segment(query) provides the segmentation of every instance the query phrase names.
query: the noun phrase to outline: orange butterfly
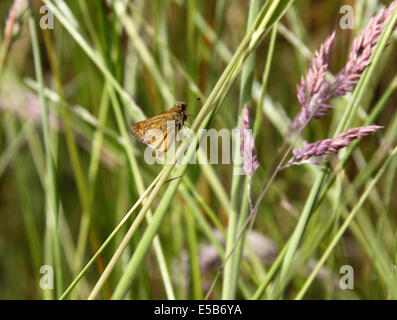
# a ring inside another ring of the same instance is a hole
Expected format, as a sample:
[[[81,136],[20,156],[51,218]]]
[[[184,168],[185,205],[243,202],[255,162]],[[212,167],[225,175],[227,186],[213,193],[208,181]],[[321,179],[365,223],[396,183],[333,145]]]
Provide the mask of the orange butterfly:
[[[188,116],[188,112],[186,111],[187,103],[185,102],[177,102],[172,108],[159,114],[159,115],[153,117],[133,124],[130,129],[136,139],[154,148],[160,152],[160,154],[165,153],[175,138],[177,133],[182,127]],[[168,136],[171,139],[167,139]]]

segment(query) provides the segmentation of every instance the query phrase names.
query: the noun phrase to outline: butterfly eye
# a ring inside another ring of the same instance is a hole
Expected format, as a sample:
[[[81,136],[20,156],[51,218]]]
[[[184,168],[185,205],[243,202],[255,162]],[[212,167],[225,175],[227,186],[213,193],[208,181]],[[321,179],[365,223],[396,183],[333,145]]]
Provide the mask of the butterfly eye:
[[[179,106],[180,110],[183,111],[186,109],[186,103],[181,103]]]

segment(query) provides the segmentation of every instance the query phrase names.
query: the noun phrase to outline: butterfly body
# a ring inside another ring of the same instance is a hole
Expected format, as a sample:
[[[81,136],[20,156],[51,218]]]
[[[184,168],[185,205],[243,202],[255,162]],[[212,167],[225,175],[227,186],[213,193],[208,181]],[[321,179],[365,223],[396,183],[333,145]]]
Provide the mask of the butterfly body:
[[[175,138],[176,135],[185,122],[188,116],[186,109],[186,102],[178,102],[170,109],[161,113],[158,115],[153,117],[136,123],[131,126],[131,132],[137,140],[150,146],[156,149],[160,152],[166,152],[169,146]],[[175,135],[170,140],[169,140],[171,134]]]

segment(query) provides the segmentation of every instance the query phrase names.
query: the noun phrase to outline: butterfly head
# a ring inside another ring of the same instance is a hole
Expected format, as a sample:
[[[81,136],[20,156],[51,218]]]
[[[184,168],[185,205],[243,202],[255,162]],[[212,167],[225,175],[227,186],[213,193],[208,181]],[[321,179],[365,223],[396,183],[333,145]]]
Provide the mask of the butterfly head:
[[[179,112],[184,112],[186,110],[187,104],[187,103],[183,101],[181,102],[177,102],[175,106],[178,108]]]

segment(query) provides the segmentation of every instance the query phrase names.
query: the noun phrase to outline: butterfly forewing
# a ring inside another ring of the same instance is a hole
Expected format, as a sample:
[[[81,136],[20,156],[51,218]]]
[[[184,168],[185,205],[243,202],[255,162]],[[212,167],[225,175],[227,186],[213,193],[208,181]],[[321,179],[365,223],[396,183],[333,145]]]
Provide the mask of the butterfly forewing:
[[[166,152],[168,148],[173,142],[178,131],[182,127],[187,115],[185,111],[186,104],[184,102],[177,104],[171,109],[156,116],[137,123],[131,126],[131,132],[138,140],[156,149],[160,152]]]

